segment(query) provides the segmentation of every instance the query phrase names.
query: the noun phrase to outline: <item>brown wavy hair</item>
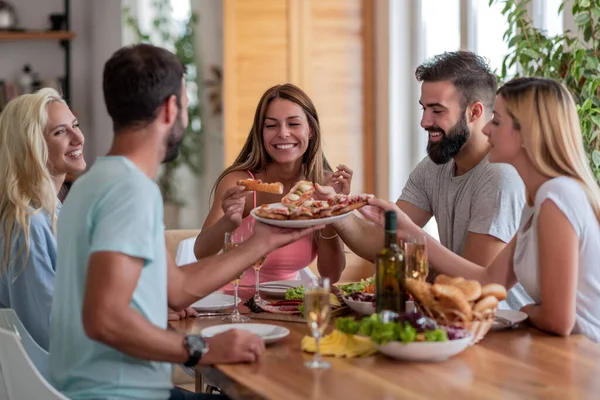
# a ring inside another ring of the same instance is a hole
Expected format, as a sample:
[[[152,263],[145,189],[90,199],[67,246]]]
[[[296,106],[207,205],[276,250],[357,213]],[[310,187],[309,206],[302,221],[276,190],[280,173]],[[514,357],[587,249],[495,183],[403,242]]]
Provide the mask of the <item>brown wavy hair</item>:
[[[293,84],[286,84],[273,86],[264,93],[257,106],[252,127],[241,151],[232,165],[226,169],[217,179],[211,193],[213,193],[218,185],[227,174],[236,171],[250,171],[254,173],[264,171],[272,160],[264,145],[263,136],[263,128],[267,110],[270,103],[275,99],[284,99],[299,105],[305,113],[313,135],[303,156],[304,175],[307,180],[321,184],[325,182],[326,172],[333,172],[322,150],[321,133],[318,115],[313,103],[306,93]]]

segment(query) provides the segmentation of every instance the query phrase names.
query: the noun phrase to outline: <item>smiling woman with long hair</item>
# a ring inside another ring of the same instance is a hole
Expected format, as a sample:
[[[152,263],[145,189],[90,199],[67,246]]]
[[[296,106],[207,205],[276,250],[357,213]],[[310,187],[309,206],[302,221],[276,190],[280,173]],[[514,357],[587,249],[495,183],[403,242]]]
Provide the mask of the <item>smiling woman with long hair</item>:
[[[28,331],[42,348],[49,349],[49,316],[54,284],[54,277],[56,258],[56,243],[53,229],[60,207],[57,195],[68,173],[81,173],[86,167],[82,152],[84,140],[77,121],[62,98],[54,89],[46,88],[35,93],[22,95],[9,102],[0,115],[0,306],[14,309]]]
[[[490,141],[489,162],[509,163],[517,170],[526,187],[529,202],[523,211],[520,227],[515,237],[490,265],[478,266],[446,250],[433,240],[429,241],[429,259],[434,266],[444,273],[479,280],[482,284],[495,282],[510,287],[519,282],[535,302],[522,308],[532,324],[541,329],[558,335],[581,334],[600,343],[600,190],[589,165],[584,148],[575,102],[566,87],[560,83],[550,79],[532,77],[512,79],[498,90],[493,119],[483,128]],[[377,199],[373,204],[385,209],[396,209],[401,235],[420,230],[398,208]],[[371,208],[363,212],[370,218],[379,222],[382,213]]]
[[[245,191],[235,183],[241,179],[254,178],[267,182],[282,182],[285,194],[299,180],[307,180],[319,184],[331,186],[339,192],[349,193],[352,173],[348,167],[339,165],[334,173],[323,153],[321,133],[318,115],[311,99],[299,88],[291,84],[273,86],[263,94],[257,106],[252,127],[244,145],[235,162],[219,176],[215,184],[213,205],[195,244],[195,253],[198,258],[217,253],[221,248],[225,232],[237,230],[247,235],[251,234],[253,219],[249,212],[258,205],[280,202],[282,195]],[[269,254],[261,270],[261,281],[287,280],[296,278],[298,271],[307,266],[318,256],[317,266],[320,274],[334,281],[338,280],[345,266],[345,256],[342,243],[333,228],[328,227],[313,237],[307,237]],[[241,284],[249,286],[252,282],[252,274],[245,274]],[[255,260],[249,260],[249,265]]]

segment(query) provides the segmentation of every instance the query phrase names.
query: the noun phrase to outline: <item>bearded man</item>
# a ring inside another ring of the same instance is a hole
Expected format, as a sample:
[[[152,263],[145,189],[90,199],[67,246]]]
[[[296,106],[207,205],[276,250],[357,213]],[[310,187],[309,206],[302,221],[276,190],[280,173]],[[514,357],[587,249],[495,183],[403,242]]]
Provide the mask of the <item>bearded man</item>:
[[[428,135],[427,155],[412,172],[396,204],[421,228],[433,217],[438,225],[440,241],[446,248],[479,265],[489,265],[511,239],[517,231],[525,198],[524,186],[514,167],[504,164],[490,164],[486,158],[491,145],[482,129],[491,117],[497,89],[497,81],[486,62],[474,53],[466,51],[444,53],[434,57],[418,67],[415,74],[418,81],[422,82],[420,102],[423,111],[421,125]],[[380,228],[354,216],[335,223],[334,227],[348,247],[361,257],[371,261],[383,245],[383,233]],[[516,309],[522,300],[509,305]],[[430,280],[436,275],[430,272]]]

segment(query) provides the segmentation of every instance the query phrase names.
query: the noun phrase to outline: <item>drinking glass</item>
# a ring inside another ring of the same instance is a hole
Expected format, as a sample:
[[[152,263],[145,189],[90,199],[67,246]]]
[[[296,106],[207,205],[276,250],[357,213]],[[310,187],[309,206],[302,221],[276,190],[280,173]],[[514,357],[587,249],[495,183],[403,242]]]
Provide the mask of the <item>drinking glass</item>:
[[[261,304],[264,300],[260,296],[259,289],[260,291],[260,279],[259,281],[260,274],[260,270],[266,260],[267,256],[268,255],[264,255],[255,262],[252,266],[255,272],[255,294],[253,299],[255,304]],[[254,220],[248,222],[247,228],[248,232],[252,235],[254,234]]]
[[[249,318],[241,315],[238,308],[238,288],[240,279],[243,277],[245,270],[236,278],[231,281],[234,287],[234,309],[231,315],[224,317],[222,320],[236,323],[240,323],[249,321]],[[226,232],[224,239],[224,246],[223,251],[225,252],[230,250],[238,246],[243,242],[244,238],[242,232]]]
[[[329,322],[331,313],[330,302],[330,282],[328,278],[316,278],[305,285],[305,296],[304,300],[305,316],[312,335],[315,339],[316,349],[315,354],[312,360],[305,363],[305,367],[316,369],[330,368],[332,364],[323,360],[320,353],[320,340]]]
[[[259,304],[263,302],[263,300],[260,296],[259,290],[260,288],[260,283],[259,278],[260,270],[262,266],[266,260],[267,255],[264,255],[252,265],[255,272],[255,294],[253,299],[255,304]]]
[[[429,273],[426,239],[426,235],[412,235],[407,237],[404,242],[404,247],[406,258],[406,277],[425,282]]]

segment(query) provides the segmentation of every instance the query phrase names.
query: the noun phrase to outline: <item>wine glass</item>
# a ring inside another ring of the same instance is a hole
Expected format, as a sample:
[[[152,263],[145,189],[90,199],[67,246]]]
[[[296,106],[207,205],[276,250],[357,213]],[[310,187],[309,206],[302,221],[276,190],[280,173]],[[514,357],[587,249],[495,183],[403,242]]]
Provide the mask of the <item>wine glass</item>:
[[[259,281],[260,274],[260,270],[266,260],[267,255],[263,255],[261,258],[254,262],[252,266],[255,272],[255,294],[253,300],[256,305],[261,304],[264,300],[260,296],[260,279]],[[254,220],[249,221],[247,227],[250,234],[254,234]]]
[[[238,308],[238,288],[240,279],[243,277],[245,270],[239,276],[232,280],[231,284],[232,283],[234,287],[234,309],[231,315],[224,317],[222,320],[236,323],[240,323],[249,321],[249,318],[241,315]],[[242,232],[226,232],[224,239],[224,246],[223,251],[225,252],[230,250],[238,246],[243,242],[244,238]]]
[[[255,272],[255,294],[253,299],[255,304],[260,304],[264,301],[260,296],[259,290],[260,288],[260,283],[259,278],[260,270],[266,259],[267,255],[264,255],[252,265]]]
[[[330,302],[330,282],[328,278],[316,278],[305,285],[305,296],[304,300],[305,316],[312,335],[315,339],[316,349],[315,354],[312,360],[305,363],[306,367],[314,369],[324,369],[332,367],[330,363],[322,359],[320,352],[320,340],[329,322],[331,313]]]
[[[428,260],[426,242],[426,235],[422,234],[412,235],[405,238],[404,247],[406,258],[406,277],[425,282],[428,276],[429,272]]]

